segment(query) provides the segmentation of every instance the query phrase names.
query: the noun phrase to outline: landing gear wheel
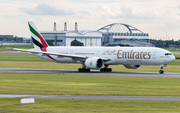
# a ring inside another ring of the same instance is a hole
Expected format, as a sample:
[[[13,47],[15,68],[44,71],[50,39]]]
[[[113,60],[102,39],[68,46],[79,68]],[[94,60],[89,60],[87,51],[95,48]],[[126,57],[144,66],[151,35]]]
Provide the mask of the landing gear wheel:
[[[113,70],[110,68],[102,68],[101,67],[100,72],[111,72]]]
[[[165,71],[161,70],[160,69],[159,74],[163,74],[164,72]]]
[[[109,67],[108,72],[112,72],[112,69],[110,68]]]
[[[78,72],[90,72],[90,69],[84,68],[80,68],[79,67]]]
[[[82,72],[82,69],[80,68],[79,67],[78,72]]]
[[[106,68],[104,68],[104,72],[108,72],[108,69]]]

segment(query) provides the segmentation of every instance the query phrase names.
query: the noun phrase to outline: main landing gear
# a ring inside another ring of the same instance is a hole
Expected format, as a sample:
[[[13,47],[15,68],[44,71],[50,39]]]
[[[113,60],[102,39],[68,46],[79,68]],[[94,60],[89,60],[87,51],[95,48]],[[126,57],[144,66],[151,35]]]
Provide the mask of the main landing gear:
[[[84,63],[82,66],[84,67],[78,69],[78,72],[90,72],[90,69],[85,67]]]
[[[162,66],[160,71],[159,69],[159,74],[163,74],[165,72],[162,70],[163,68]]]
[[[111,72],[113,70],[110,68],[108,68],[108,65],[104,65],[104,68],[102,68],[101,67],[100,72]],[[84,63],[82,66],[82,68],[80,68],[79,67],[78,72],[90,72],[90,69],[85,67]]]
[[[90,72],[90,69],[88,68],[80,68],[79,67],[78,72]]]
[[[108,68],[108,65],[105,65],[105,67],[100,69],[100,72],[111,72],[113,70],[110,68]]]
[[[163,67],[168,65],[165,64],[160,65],[161,69],[159,70],[159,74],[163,74],[164,73],[163,68]]]

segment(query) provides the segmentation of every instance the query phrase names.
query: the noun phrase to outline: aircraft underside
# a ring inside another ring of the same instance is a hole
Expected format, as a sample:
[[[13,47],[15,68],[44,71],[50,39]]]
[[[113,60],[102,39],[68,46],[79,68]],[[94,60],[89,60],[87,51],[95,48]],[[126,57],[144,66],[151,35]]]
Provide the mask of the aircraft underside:
[[[79,67],[78,72],[90,72],[91,69],[99,69],[101,73],[102,72],[112,72],[112,68],[108,68],[109,64],[108,62],[104,62],[98,58],[94,58],[89,60],[86,60],[86,62],[82,62],[75,60],[74,60],[70,58],[58,58],[57,61],[55,61],[51,59],[46,56],[38,55],[34,55],[44,59],[58,63],[75,63],[82,64],[82,68],[80,68]],[[125,64],[120,64],[123,65],[127,68],[130,69],[137,69],[141,67],[141,65],[137,65]],[[165,66],[167,66],[163,64],[159,66],[161,67],[160,68],[159,73],[162,74],[164,73],[163,68]],[[111,65],[118,65],[116,64],[112,64],[111,62]]]

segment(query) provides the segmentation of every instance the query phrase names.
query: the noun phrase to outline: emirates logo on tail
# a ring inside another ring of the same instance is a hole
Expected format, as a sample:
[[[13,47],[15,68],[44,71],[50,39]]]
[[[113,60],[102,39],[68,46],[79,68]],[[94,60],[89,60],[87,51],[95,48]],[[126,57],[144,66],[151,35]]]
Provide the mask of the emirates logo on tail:
[[[38,47],[42,50],[40,51],[47,52],[47,49],[48,45],[44,38],[43,37],[40,33],[38,29],[37,29],[33,23],[34,22],[28,22],[29,28],[31,32],[31,37],[35,48],[39,48]],[[46,55],[47,57],[55,61],[57,61],[57,60],[50,56],[51,55]]]
[[[48,46],[47,42],[46,42],[40,33],[32,22],[30,22],[28,23],[29,27],[29,28],[31,32],[31,36],[34,44],[39,47],[42,51],[46,51],[46,49]]]

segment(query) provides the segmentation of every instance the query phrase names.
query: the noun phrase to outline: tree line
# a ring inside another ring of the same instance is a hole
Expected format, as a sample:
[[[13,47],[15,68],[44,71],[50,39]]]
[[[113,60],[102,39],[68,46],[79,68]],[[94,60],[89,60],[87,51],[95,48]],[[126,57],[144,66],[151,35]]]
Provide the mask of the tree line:
[[[167,48],[172,47],[179,48],[180,46],[180,40],[178,41],[174,41],[173,39],[171,40],[164,40],[166,41],[160,40],[150,39],[150,43],[154,45],[155,45],[155,47]]]

